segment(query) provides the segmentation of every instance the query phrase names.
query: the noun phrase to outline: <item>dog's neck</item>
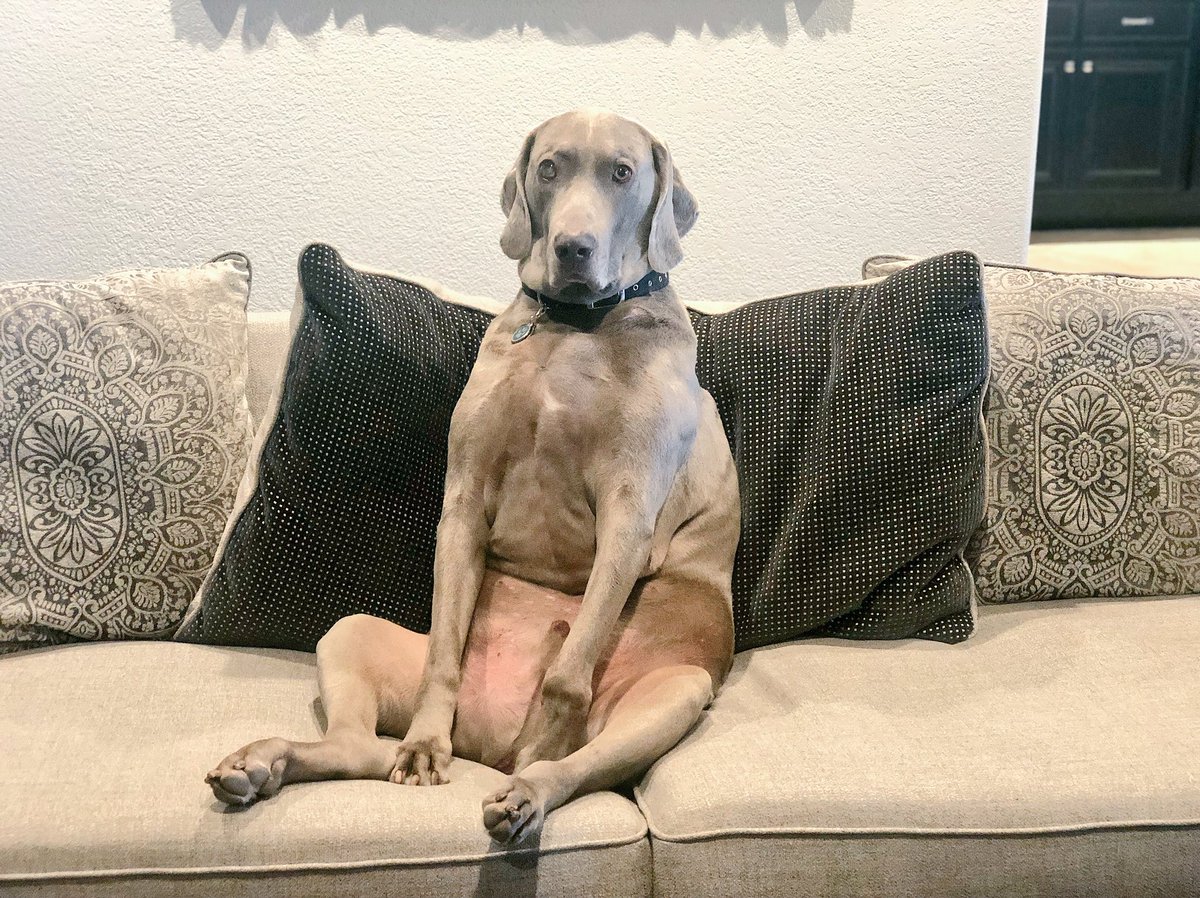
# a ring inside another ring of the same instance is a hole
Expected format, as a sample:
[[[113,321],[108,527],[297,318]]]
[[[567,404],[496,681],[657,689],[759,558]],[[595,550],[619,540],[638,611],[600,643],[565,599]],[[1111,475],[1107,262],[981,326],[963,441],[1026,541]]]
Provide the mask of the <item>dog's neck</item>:
[[[651,270],[648,274],[638,281],[614,294],[586,302],[566,302],[545,295],[522,283],[522,289],[524,293],[552,311],[562,312],[604,309],[612,307],[630,299],[647,296],[664,288],[669,284],[669,275]]]

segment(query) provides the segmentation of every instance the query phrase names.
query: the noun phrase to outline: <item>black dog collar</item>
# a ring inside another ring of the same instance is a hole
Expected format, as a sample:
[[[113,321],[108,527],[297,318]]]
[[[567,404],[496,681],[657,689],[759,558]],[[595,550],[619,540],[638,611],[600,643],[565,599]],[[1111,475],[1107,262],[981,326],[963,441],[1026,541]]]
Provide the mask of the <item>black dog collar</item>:
[[[665,273],[661,273],[651,270],[648,274],[636,283],[612,295],[585,303],[574,303],[561,301],[542,294],[523,284],[522,288],[524,293],[550,309],[557,311],[577,311],[581,309],[591,310],[608,308],[619,304],[625,300],[645,296],[662,289],[669,284],[669,276]]]

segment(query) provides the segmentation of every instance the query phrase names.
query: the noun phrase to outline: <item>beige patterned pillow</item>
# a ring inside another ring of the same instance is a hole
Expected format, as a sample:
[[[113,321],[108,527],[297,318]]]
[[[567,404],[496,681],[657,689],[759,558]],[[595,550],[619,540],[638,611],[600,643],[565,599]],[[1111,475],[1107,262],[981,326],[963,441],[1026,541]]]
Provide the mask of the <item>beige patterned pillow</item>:
[[[245,463],[250,426],[245,394],[249,263],[243,255],[230,253],[197,268],[128,270],[83,282],[0,283],[0,651],[85,639],[169,637],[210,566]]]
[[[1146,278],[1101,274],[1064,274],[1012,266],[986,265],[984,282],[989,311],[991,374],[986,422],[990,445],[988,514],[971,550],[981,599],[991,603],[1042,599],[1187,594],[1200,592],[1200,279]],[[864,276],[880,276],[909,263],[903,257],[879,256],[864,263]]]

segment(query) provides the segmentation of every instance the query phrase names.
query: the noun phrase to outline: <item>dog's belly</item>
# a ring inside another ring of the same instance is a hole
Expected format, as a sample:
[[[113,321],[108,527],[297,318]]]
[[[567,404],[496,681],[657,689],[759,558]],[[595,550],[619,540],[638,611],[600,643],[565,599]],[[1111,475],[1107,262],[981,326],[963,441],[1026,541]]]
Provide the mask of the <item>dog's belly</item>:
[[[513,761],[513,747],[531,704],[539,692],[542,676],[561,646],[566,630],[575,620],[582,598],[488,569],[479,594],[463,659],[462,678],[452,739],[456,754],[507,771]],[[609,711],[634,682],[654,669],[673,664],[692,664],[708,668],[720,654],[707,644],[724,629],[728,615],[719,596],[710,602],[697,603],[682,620],[673,604],[676,597],[661,590],[657,596],[649,595],[653,582],[642,585],[642,600],[622,615],[613,641],[601,655],[593,681],[593,703],[589,721],[589,740],[602,727]]]
[[[487,569],[478,597],[464,654],[453,740],[455,753],[502,770],[512,765],[512,748],[539,687],[542,676],[562,638],[551,628],[556,620],[574,621],[579,602],[571,596]]]

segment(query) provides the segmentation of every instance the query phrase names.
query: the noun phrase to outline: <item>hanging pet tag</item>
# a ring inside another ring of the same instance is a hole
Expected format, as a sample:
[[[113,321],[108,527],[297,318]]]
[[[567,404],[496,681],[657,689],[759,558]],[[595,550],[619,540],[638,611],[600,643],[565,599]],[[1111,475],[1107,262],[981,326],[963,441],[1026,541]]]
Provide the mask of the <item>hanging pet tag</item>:
[[[545,312],[545,305],[540,305],[528,322],[519,326],[512,334],[512,343],[518,343],[524,340],[532,334],[538,321]]]

